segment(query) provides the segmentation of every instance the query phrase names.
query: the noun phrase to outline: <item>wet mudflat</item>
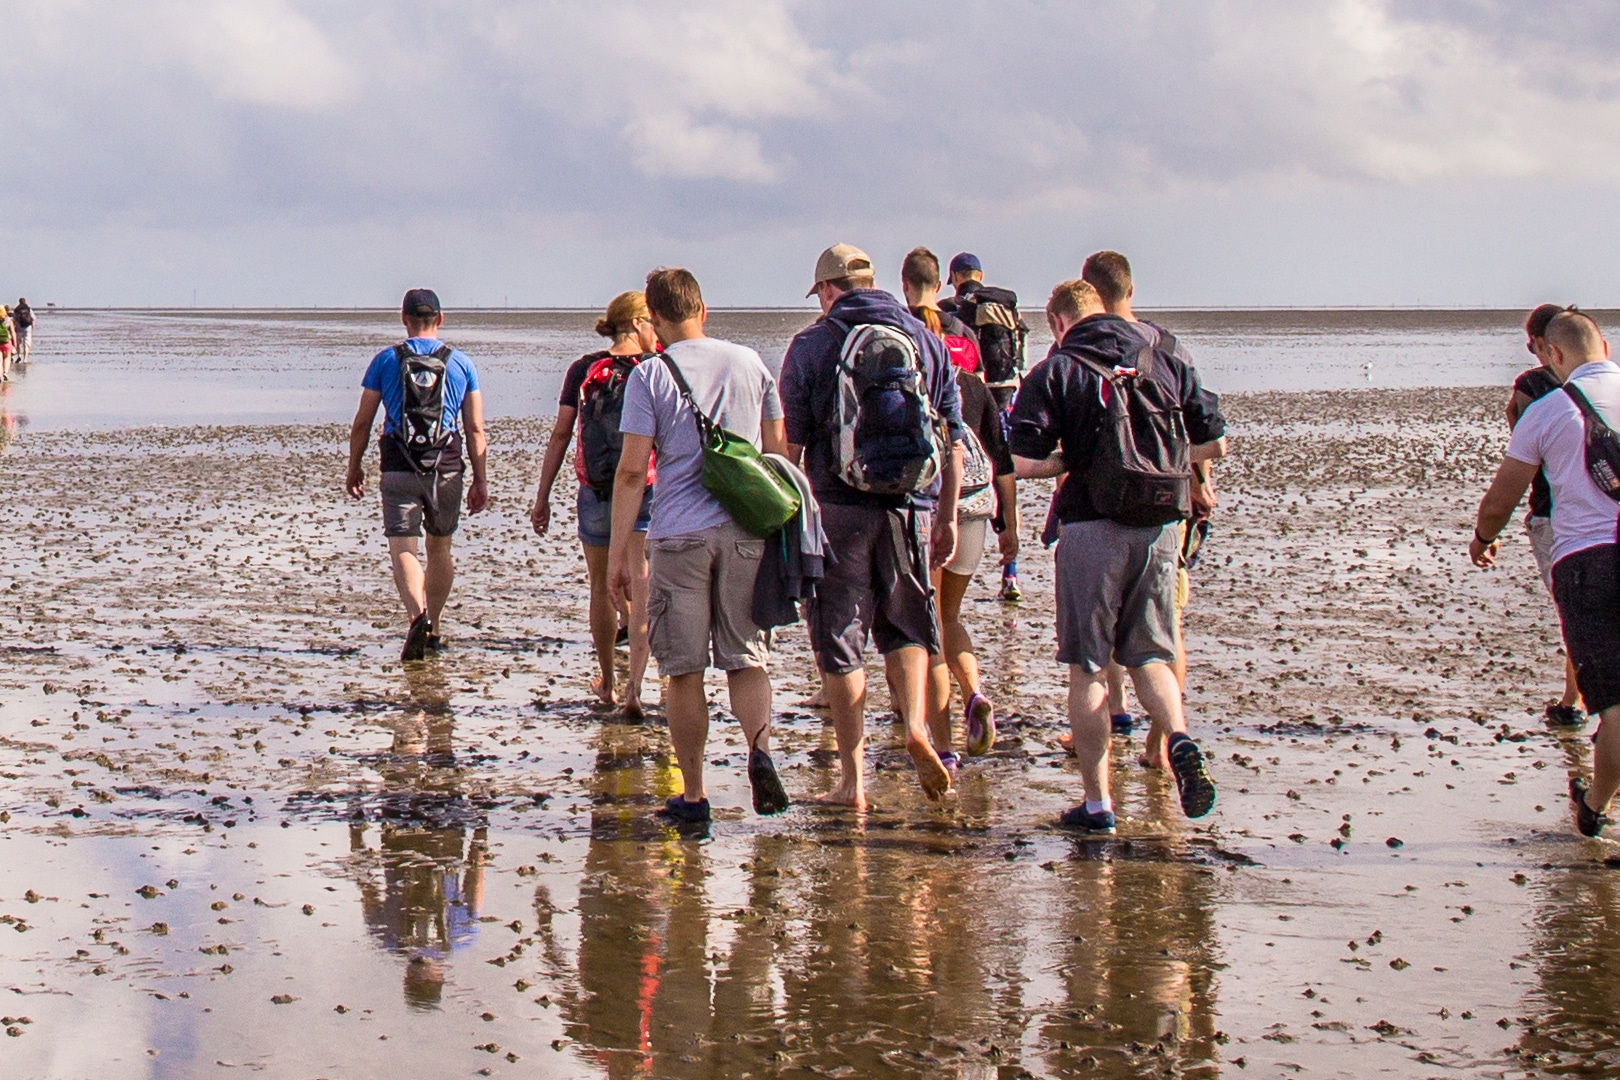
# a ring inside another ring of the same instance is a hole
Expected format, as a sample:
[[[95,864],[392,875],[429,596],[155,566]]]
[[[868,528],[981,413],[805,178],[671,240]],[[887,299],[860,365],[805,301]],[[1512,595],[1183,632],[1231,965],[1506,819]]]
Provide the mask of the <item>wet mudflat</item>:
[[[27,433],[0,461],[0,1028],[0,1076],[373,1076],[1608,1076],[1620,1069],[1612,1022],[1620,996],[1620,847],[1571,835],[1563,786],[1591,751],[1584,734],[1545,730],[1539,709],[1559,684],[1556,625],[1523,541],[1510,542],[1500,572],[1474,572],[1463,553],[1474,504],[1503,443],[1498,389],[1257,395],[1227,398],[1236,434],[1214,533],[1193,582],[1189,712],[1221,790],[1216,813],[1196,825],[1181,819],[1171,783],[1134,766],[1135,741],[1115,739],[1119,839],[1079,842],[1048,824],[1079,795],[1073,768],[1057,748],[1064,680],[1051,660],[1050,559],[1027,546],[1022,605],[996,603],[988,568],[968,608],[1004,733],[993,755],[969,762],[950,801],[932,808],[919,795],[890,717],[871,717],[874,812],[862,818],[803,805],[770,820],[749,812],[744,747],[718,705],[708,775],[718,817],[706,834],[680,833],[649,816],[679,782],[660,716],[632,726],[586,703],[585,577],[564,492],[553,537],[534,538],[526,514],[544,422],[501,420],[492,429],[493,508],[465,524],[443,658],[403,672],[395,661],[401,631],[371,501],[352,505],[338,493],[345,430],[330,425]],[[822,717],[792,706],[812,682],[801,630],[779,643],[777,755],[791,796],[804,799],[832,786],[832,736]]]

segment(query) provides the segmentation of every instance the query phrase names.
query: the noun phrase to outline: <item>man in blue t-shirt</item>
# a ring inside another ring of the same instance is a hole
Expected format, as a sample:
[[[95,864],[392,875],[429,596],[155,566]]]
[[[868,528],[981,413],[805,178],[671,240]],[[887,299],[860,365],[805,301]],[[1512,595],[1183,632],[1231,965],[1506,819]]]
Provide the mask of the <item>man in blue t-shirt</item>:
[[[474,475],[465,495],[468,513],[479,513],[487,504],[486,439],[478,377],[470,359],[438,341],[443,318],[439,297],[430,289],[410,289],[405,295],[401,312],[407,339],[376,354],[364,375],[359,406],[351,428],[346,490],[356,500],[364,494],[363,460],[379,405],[386,411],[380,444],[383,531],[388,540],[394,582],[411,620],[401,662],[419,661],[440,647],[440,618],[454,578],[450,541],[458,525],[464,478],[464,449]],[[426,529],[426,571],[416,545]]]

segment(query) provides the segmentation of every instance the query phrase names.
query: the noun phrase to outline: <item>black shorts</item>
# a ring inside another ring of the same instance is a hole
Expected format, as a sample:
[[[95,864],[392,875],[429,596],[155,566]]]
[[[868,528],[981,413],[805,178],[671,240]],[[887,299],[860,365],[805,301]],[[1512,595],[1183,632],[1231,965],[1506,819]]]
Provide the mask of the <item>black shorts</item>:
[[[450,471],[419,474],[413,471],[382,471],[379,484],[385,537],[420,537],[425,529],[429,536],[452,536],[458,527],[463,489],[464,470],[459,466]]]
[[[1620,561],[1620,545],[1605,544],[1573,552],[1552,566],[1553,596],[1560,615],[1565,646],[1575,670],[1577,684],[1588,712],[1595,714],[1620,703]]]
[[[827,569],[807,612],[810,640],[820,671],[843,675],[863,667],[863,652],[869,635],[882,655],[912,645],[936,654],[939,650],[934,603],[928,571],[932,513],[869,507],[822,504],[822,520],[835,561]],[[915,520],[915,543],[909,535],[911,520]]]

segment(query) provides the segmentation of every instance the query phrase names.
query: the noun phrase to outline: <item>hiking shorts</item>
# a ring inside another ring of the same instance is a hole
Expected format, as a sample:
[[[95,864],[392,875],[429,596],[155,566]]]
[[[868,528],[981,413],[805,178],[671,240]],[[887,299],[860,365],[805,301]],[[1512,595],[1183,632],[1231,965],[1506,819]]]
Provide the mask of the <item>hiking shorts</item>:
[[[909,645],[939,653],[934,601],[928,568],[933,513],[823,503],[821,519],[836,561],[828,566],[807,611],[810,640],[819,670],[831,674],[847,674],[863,667],[865,646],[869,635],[883,656]],[[914,541],[907,525],[915,520]]]
[[[1560,617],[1564,641],[1587,712],[1594,715],[1620,703],[1620,564],[1620,545],[1606,544],[1575,551],[1552,566],[1553,594]]]
[[[413,471],[383,471],[379,485],[381,494],[384,535],[388,537],[420,537],[424,530],[431,536],[452,536],[457,528],[461,510],[464,470],[458,467],[454,472],[419,474]]]
[[[612,498],[602,496],[587,484],[580,484],[576,501],[577,534],[582,545],[598,547],[608,547],[610,543],[612,508]],[[643,498],[635,526],[636,532],[647,533],[650,523],[650,511],[653,489],[648,485]]]
[[[958,543],[955,553],[944,569],[958,577],[972,577],[977,571],[984,555],[990,522],[988,518],[976,517],[967,519],[958,519]]]
[[[700,672],[711,665],[724,671],[766,667],[769,655],[764,632],[754,624],[751,614],[755,582],[764,553],[764,542],[729,521],[698,532],[648,541],[649,579],[648,619],[650,648],[661,675],[670,677]]]
[[[1092,674],[1105,668],[1111,659],[1130,669],[1154,662],[1172,663],[1175,658],[1176,586],[1179,532],[1175,526],[1132,527],[1105,520],[1064,523],[1060,533],[1054,565],[1058,661],[1067,665],[1079,665]]]
[[[1552,559],[1553,534],[1551,518],[1547,516],[1527,516],[1525,520],[1531,547],[1541,579],[1549,594],[1553,592]]]

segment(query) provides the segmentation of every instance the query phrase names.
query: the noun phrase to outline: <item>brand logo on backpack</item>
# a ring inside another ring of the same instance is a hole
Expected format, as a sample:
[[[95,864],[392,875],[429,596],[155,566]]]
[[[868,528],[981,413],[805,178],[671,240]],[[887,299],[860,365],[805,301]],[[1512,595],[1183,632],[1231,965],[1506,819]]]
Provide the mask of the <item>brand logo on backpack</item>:
[[[640,356],[617,356],[604,352],[596,355],[581,385],[576,432],[578,443],[574,458],[576,475],[581,483],[605,498],[610,496],[622,451],[623,439],[620,428],[625,390],[629,376],[644,357]],[[649,462],[648,485],[656,482],[655,465]]]
[[[840,478],[853,488],[874,494],[901,496],[923,490],[941,474],[945,449],[941,421],[931,401],[916,343],[903,330],[880,324],[847,325],[828,318],[828,323],[846,335],[840,354],[832,417]]]
[[[1096,443],[1083,479],[1094,510],[1123,525],[1155,527],[1191,517],[1191,480],[1190,445],[1180,402],[1172,392],[1149,373],[1157,359],[1154,347],[1145,345],[1136,356],[1134,370],[1109,368],[1085,355],[1067,354],[1103,379],[1106,414],[1098,429]],[[1168,352],[1174,348],[1173,341],[1165,334],[1158,347]]]
[[[403,344],[395,347],[396,359],[399,365],[403,398],[400,429],[395,434],[411,463],[418,471],[425,472],[436,468],[441,454],[453,441],[455,434],[444,425],[444,388],[447,362],[451,354],[449,346],[442,345],[430,354],[417,354]]]

